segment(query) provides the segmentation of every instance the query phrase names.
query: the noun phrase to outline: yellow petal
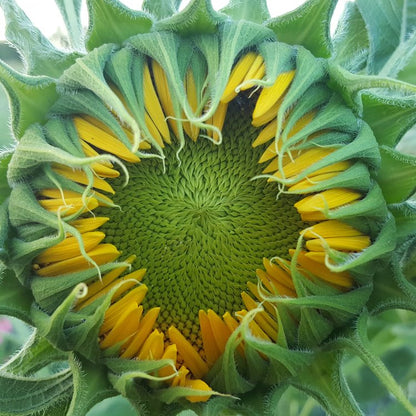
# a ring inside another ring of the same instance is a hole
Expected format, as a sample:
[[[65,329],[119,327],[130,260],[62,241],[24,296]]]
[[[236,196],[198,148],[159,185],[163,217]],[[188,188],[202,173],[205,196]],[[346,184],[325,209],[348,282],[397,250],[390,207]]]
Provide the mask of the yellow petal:
[[[234,67],[231,73],[226,87],[221,98],[221,102],[226,103],[230,102],[232,100],[237,96],[237,92],[235,90],[243,81],[246,75],[252,66],[257,56],[254,52],[249,52],[240,59]]]
[[[325,251],[324,245],[327,244],[330,248],[341,251],[345,251],[354,252],[361,251],[368,247],[371,243],[370,237],[366,236],[354,236],[350,237],[340,237],[324,238],[325,244],[321,239],[314,239],[306,241],[306,248],[311,251]]]
[[[221,355],[222,352],[219,349],[214,339],[214,335],[206,312],[200,309],[199,314],[199,320],[204,351],[205,352],[206,360],[211,367]]]
[[[74,237],[68,237],[54,246],[47,249],[35,258],[35,262],[39,264],[49,263],[53,263],[75,257],[81,255],[79,244],[78,240]],[[105,235],[103,232],[94,231],[83,234],[82,237],[85,251],[89,251],[94,248],[104,239]]]
[[[94,267],[95,266],[90,263],[81,255],[73,258],[57,262],[41,268],[35,272],[39,275],[49,277],[76,272]],[[102,265],[113,261],[121,254],[114,245],[110,244],[101,244],[86,254],[97,264]]]
[[[158,95],[156,93],[151,77],[148,65],[145,63],[143,71],[143,90],[145,105],[146,110],[152,120],[161,134],[163,138],[166,143],[171,143],[170,134],[166,119],[161,106]]]
[[[82,118],[78,117],[74,117],[73,121],[76,128],[81,139],[97,148],[109,153],[113,154],[118,157],[129,162],[136,163],[141,160],[125,146],[119,139],[94,125]]]
[[[255,84],[254,83],[250,83],[247,81],[258,80],[262,80],[265,74],[265,70],[266,70],[263,57],[260,55],[258,55],[245,76],[242,82],[246,84],[241,86],[241,91],[243,91],[251,88],[255,86]]]
[[[163,111],[166,117],[175,117],[175,114],[171,97],[167,77],[165,72],[158,62],[154,60],[151,61],[154,82],[160,102],[162,106]],[[176,137],[179,137],[179,129],[180,127],[177,121],[172,118],[167,119],[169,125],[172,129]]]
[[[197,114],[199,99],[193,74],[192,70],[188,70],[186,75],[185,84],[186,95],[190,106],[193,112],[197,117],[201,114]],[[199,127],[189,122],[184,122],[183,127],[187,135],[194,141],[196,141],[198,137],[200,131]]]
[[[70,225],[76,228],[80,233],[84,233],[96,230],[109,220],[109,218],[107,217],[90,217],[88,218],[83,218],[70,222]]]
[[[75,198],[66,198],[63,201],[62,198],[51,199],[47,199],[39,200],[40,205],[47,210],[51,212],[56,212],[60,211],[62,215],[66,216],[74,214],[81,210],[81,214],[82,213],[93,210],[99,206],[97,199],[90,197],[86,197],[84,202],[81,197]]]
[[[300,266],[309,271],[321,279],[338,286],[345,288],[350,288],[353,286],[354,282],[351,276],[348,272],[341,272],[337,273],[330,270],[323,264],[315,261],[307,257],[305,252],[301,251],[298,255],[297,262]],[[294,250],[290,250],[290,253],[293,257],[294,253]]]
[[[263,264],[265,268],[268,275],[276,281],[279,282],[288,288],[294,290],[294,285],[290,273],[289,273],[270,260],[266,258],[263,258]]]
[[[134,303],[140,305],[144,298],[148,290],[147,285],[140,285],[132,290],[126,295],[122,298],[110,306],[106,311],[103,323],[100,329],[100,335],[110,330],[115,324],[119,317],[130,303]]]
[[[89,185],[89,180],[85,172],[81,170],[74,170],[71,168],[60,165],[55,165],[53,170],[59,174],[77,183],[85,185]],[[93,179],[93,184],[92,184],[95,189],[99,189],[110,193],[115,194],[114,190],[104,179],[98,178],[94,176]]]
[[[227,326],[223,321],[213,310],[209,309],[207,315],[212,331],[213,335],[213,339],[216,344],[221,356],[225,350],[226,344],[231,334],[231,333]]]
[[[149,336],[144,343],[142,347],[138,356],[138,360],[157,360],[161,359],[164,351],[164,334],[156,329],[149,335]]]
[[[281,296],[296,297],[296,293],[293,289],[288,287],[283,284],[278,280],[273,278],[268,274],[261,269],[257,269],[256,272],[257,275],[266,288],[273,294],[277,294]]]
[[[267,335],[271,340],[276,341],[277,339],[277,324],[266,311],[262,311],[255,314],[254,320],[259,326]],[[241,292],[242,299],[244,304],[248,310],[252,310],[257,308],[259,304],[250,297],[246,292]]]
[[[166,347],[166,348],[162,356],[162,360],[167,360],[169,359],[173,361],[173,365],[175,366],[177,361],[177,348],[175,344],[171,344]],[[170,376],[176,372],[172,366],[166,366],[159,370],[159,376],[162,377],[166,377]]]
[[[102,291],[107,287],[125,271],[129,266],[122,266],[118,267],[103,275],[101,279],[89,284],[88,289],[86,296],[81,299],[82,305],[79,307],[84,307],[89,299],[99,294],[98,296],[102,296]],[[129,257],[123,262],[130,264],[136,259],[136,255],[133,255]]]
[[[141,320],[138,330],[130,340],[123,346],[125,349],[121,356],[123,358],[132,358],[138,354],[142,346],[151,332],[158,316],[160,311],[160,307],[156,307],[149,310]]]
[[[201,378],[207,373],[209,369],[206,363],[204,362],[199,354],[184,336],[175,327],[171,326],[168,330],[169,337],[172,343],[176,344],[179,353],[183,360],[185,364],[196,378]]]
[[[336,188],[324,191],[317,194],[308,196],[294,204],[295,207],[304,219],[303,214],[313,214],[306,218],[316,218],[317,221],[325,217],[324,210],[337,208],[358,200],[362,197],[361,193],[345,188]]]
[[[364,234],[350,225],[340,221],[336,220],[327,220],[329,221],[324,221],[307,228],[303,234],[304,238],[317,238],[318,235],[325,238],[332,237],[344,237],[359,236]]]
[[[276,78],[275,82],[272,86],[263,88],[262,92],[260,94],[253,112],[253,120],[259,118],[268,112],[284,94],[291,83],[295,75],[295,71],[293,70],[281,74]]]
[[[199,379],[190,379],[190,378],[186,380],[185,387],[190,388],[196,390],[208,391],[212,391],[212,389],[203,381]],[[212,396],[208,395],[204,395],[202,396],[186,396],[186,399],[191,402],[195,403],[196,402],[205,402]]]
[[[140,313],[139,308],[137,304],[131,303],[126,308],[122,315],[119,318],[116,324],[112,329],[100,343],[100,347],[104,349],[108,348],[129,338],[138,329],[139,325],[140,317]]]

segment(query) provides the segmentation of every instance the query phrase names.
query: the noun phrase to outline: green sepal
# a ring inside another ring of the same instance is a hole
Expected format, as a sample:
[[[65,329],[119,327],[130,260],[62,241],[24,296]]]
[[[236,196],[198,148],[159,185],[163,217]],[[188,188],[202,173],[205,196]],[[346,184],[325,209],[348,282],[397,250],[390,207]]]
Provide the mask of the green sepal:
[[[224,16],[216,12],[213,8],[210,0],[192,0],[185,9],[180,12],[155,23],[154,28],[158,31],[171,31],[183,36],[189,36],[195,34],[208,34],[215,33],[220,22],[224,20]]]
[[[65,328],[67,318],[76,301],[81,296],[81,292],[85,290],[85,284],[79,284],[73,289],[69,295],[58,307],[51,316],[40,309],[38,305],[33,304],[31,310],[31,316],[34,323],[39,332],[39,335],[46,338],[55,347],[63,351],[71,351],[73,348],[71,341],[66,337]]]
[[[144,0],[142,6],[143,10],[148,12],[159,20],[170,17],[177,12],[179,7],[181,3],[181,0]]]
[[[314,359],[311,365],[307,367],[291,380],[291,385],[313,397],[324,409],[328,414],[340,416],[364,416],[360,408],[359,408],[346,383],[342,370],[342,354],[334,350],[329,352],[319,352],[315,354]]]
[[[416,121],[416,100],[412,97],[396,97],[382,96],[366,91],[361,95],[362,105],[362,118],[370,125],[379,144],[394,147],[408,130]]]
[[[11,270],[4,268],[4,266],[0,266],[0,314],[9,316],[13,316],[31,324],[30,311],[33,300],[33,296],[29,290],[23,286],[21,284]]]
[[[0,81],[8,93],[11,110],[11,117],[13,134],[16,138],[20,138],[31,124],[38,122],[42,123],[46,121],[46,117],[49,109],[56,99],[57,95],[55,82],[52,78],[44,76],[32,76],[20,74],[6,64],[0,61]]]
[[[10,187],[7,180],[7,172],[8,166],[12,157],[13,150],[7,150],[0,153],[0,206],[4,202],[9,195],[11,191]]]
[[[73,49],[80,51],[84,51],[83,30],[81,20],[81,4],[82,0],[55,0],[55,2],[59,8],[65,24],[67,31],[70,43]]]
[[[295,10],[284,15],[272,19],[265,23],[267,27],[271,28],[276,34],[279,41],[294,45],[301,45],[310,50],[315,56],[327,58],[331,55],[330,28],[330,22],[336,3],[334,0],[310,0]]]
[[[4,372],[0,376],[0,389],[2,393],[0,396],[0,415],[5,416],[22,416],[26,415],[30,416],[39,413],[45,414],[49,409],[70,396],[72,392],[72,374],[70,370],[65,370],[56,374],[46,377],[28,377],[18,376]]]
[[[390,204],[389,209],[395,218],[397,238],[405,238],[411,235],[416,233],[416,202],[411,200],[400,203],[391,205]]]
[[[134,142],[133,151],[137,151],[140,140],[140,129],[136,121],[130,114],[115,92],[111,88],[108,84],[104,76],[104,69],[106,64],[117,48],[115,44],[105,44],[98,47],[82,58],[78,58],[75,64],[65,71],[59,81],[59,90],[63,93],[71,93],[76,92],[81,89],[86,89],[91,91],[101,99],[106,106],[112,109],[119,119],[129,127],[134,134]]]
[[[329,85],[332,89],[338,92],[344,99],[346,103],[354,109],[361,115],[362,109],[361,95],[363,94],[363,90],[379,89],[383,89],[389,92],[391,96],[394,92],[399,98],[402,93],[402,96],[416,94],[416,86],[411,84],[390,78],[372,75],[361,75],[353,74],[335,63],[331,61],[328,61],[328,70],[330,78]]]
[[[380,151],[382,163],[377,175],[377,181],[383,192],[387,203],[397,203],[402,202],[411,196],[416,190],[416,156],[406,155],[386,146],[381,146]]]
[[[410,33],[414,28],[415,22],[411,10],[413,1],[406,1],[380,0],[376,8],[372,0],[357,0],[356,4],[366,24],[370,45],[370,50],[368,66],[369,73],[374,74],[386,71],[386,66],[390,66],[393,71],[390,75],[387,71],[384,75],[391,76],[395,76],[400,68],[400,60],[395,59],[397,67],[388,63],[390,57],[405,52],[405,45]]]
[[[131,10],[119,1],[115,0],[87,0],[90,23],[86,37],[86,47],[90,51],[104,44],[113,43],[120,45],[128,38],[139,33],[145,33],[150,32],[153,22],[150,16],[144,12]]]
[[[85,359],[81,356],[72,352],[69,356],[69,363],[73,376],[73,395],[71,403],[68,410],[67,416],[85,416],[90,409],[96,404],[107,398],[115,396],[118,394],[111,385],[107,377],[107,369],[101,364],[93,363]]]
[[[80,90],[74,95],[65,95],[60,97],[56,102],[51,109],[51,113],[58,116],[63,117],[70,115],[84,114],[92,116],[105,124],[113,131],[115,136],[125,145],[129,148],[131,147],[131,142],[115,117],[104,104],[93,92],[86,90]]]
[[[6,25],[6,34],[7,38],[18,50],[24,61],[27,74],[32,75],[43,75],[55,78],[59,78],[63,71],[72,64],[79,55],[78,53],[65,53],[55,48],[50,42],[32,23],[20,7],[16,4],[14,0],[2,0],[1,5],[5,13]]]
[[[368,33],[363,19],[356,3],[350,2],[346,2],[344,13],[341,18],[335,33],[333,40],[333,53],[331,59],[335,62],[351,72],[356,73],[366,67],[367,63],[369,44]]]
[[[44,338],[38,336],[36,328],[25,343],[19,352],[12,357],[10,359],[1,369],[9,373],[17,374],[23,376],[34,374],[45,367],[53,363],[66,361],[68,357],[67,353],[61,351],[55,348]]]
[[[29,127],[21,140],[13,155],[8,167],[8,180],[11,185],[15,185],[20,182],[25,178],[29,178],[44,165],[50,163],[57,163],[74,167],[80,167],[85,166],[91,163],[91,159],[84,156],[77,157],[66,151],[58,147],[52,146],[46,142],[43,128],[36,124]]]
[[[305,366],[310,365],[313,359],[313,355],[310,351],[304,350],[304,351],[286,348],[280,346],[272,342],[268,342],[256,337],[247,331],[244,338],[246,343],[252,348],[268,357],[268,367],[266,372],[264,372],[261,382],[267,385],[279,384],[284,382],[298,373]]]
[[[129,387],[135,380],[151,380],[157,382],[161,381],[162,378],[157,375],[158,370],[162,368],[173,364],[171,360],[128,360],[121,358],[104,358],[103,361],[109,370],[109,379],[115,389],[123,395],[128,397]]]
[[[251,21],[255,23],[261,24],[265,21],[270,18],[270,14],[268,8],[266,0],[258,0],[254,2],[251,0],[230,0],[228,4],[224,8],[219,11],[229,16],[235,20],[244,20]]]

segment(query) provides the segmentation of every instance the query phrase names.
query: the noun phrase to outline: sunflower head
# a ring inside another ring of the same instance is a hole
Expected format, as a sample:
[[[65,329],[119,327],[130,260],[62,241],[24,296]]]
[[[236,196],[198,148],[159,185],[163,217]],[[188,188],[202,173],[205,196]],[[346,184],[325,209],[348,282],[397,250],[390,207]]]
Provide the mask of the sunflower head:
[[[51,409],[59,414],[84,414],[98,401],[121,392],[141,411],[146,408],[153,414],[174,414],[184,409],[206,415],[249,410],[273,415],[283,387],[290,384],[314,396],[329,413],[354,415],[360,412],[340,372],[342,351],[349,350],[360,356],[409,411],[411,405],[380,361],[368,352],[365,328],[366,315],[393,307],[414,308],[414,288],[410,280],[415,226],[414,204],[409,199],[415,188],[416,162],[396,149],[399,140],[415,121],[415,91],[407,57],[415,48],[414,36],[406,32],[393,49],[381,46],[367,0],[348,5],[333,41],[329,37],[329,24],[336,2],[313,0],[287,15],[271,19],[265,2],[233,1],[217,12],[208,0],[194,0],[179,12],[179,1],[144,1],[143,11],[133,11],[115,0],[87,1],[90,20],[84,42],[79,15],[80,1],[57,2],[66,22],[73,52],[60,52],[36,30],[13,0],[0,2],[8,19],[7,35],[25,59],[26,73],[19,73],[2,62],[0,78],[10,96],[13,132],[19,143],[1,159],[1,176],[7,179],[7,194],[0,209],[0,253],[3,271],[0,311],[20,317],[38,329],[18,357],[6,365],[2,384],[13,380],[5,414],[33,414]],[[68,363],[65,369],[41,380],[27,376],[47,364],[64,360]],[[43,393],[27,407],[18,401],[27,384]],[[393,23],[387,12],[384,24]],[[356,25],[361,31],[353,37]]]

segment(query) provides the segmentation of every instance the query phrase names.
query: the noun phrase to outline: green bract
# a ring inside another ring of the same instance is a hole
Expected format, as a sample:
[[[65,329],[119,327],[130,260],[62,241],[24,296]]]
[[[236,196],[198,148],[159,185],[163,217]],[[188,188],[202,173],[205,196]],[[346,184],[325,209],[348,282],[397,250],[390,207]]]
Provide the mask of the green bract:
[[[379,358],[371,353],[367,336],[367,317],[393,308],[415,310],[414,272],[416,233],[416,157],[400,151],[400,140],[416,123],[416,1],[364,0],[348,3],[334,36],[330,36],[329,26],[337,1],[311,0],[287,15],[271,18],[265,1],[234,0],[217,12],[208,0],[193,0],[179,12],[180,0],[144,0],[143,11],[132,11],[116,0],[87,0],[90,21],[86,35],[81,29],[81,0],[56,1],[67,27],[72,52],[58,51],[31,23],[13,0],[0,0],[7,19],[6,35],[24,59],[26,73],[19,73],[0,60],[0,80],[9,95],[16,146],[0,158],[0,313],[17,317],[37,328],[25,346],[0,369],[0,415],[85,415],[97,402],[120,393],[127,398],[141,415],[277,415],[279,399],[289,385],[313,396],[330,415],[362,415],[343,377],[341,365],[345,353],[357,354],[411,415],[416,410]],[[36,372],[56,362],[65,363],[63,369],[43,378]],[[138,266],[146,269],[128,270],[137,257]]]

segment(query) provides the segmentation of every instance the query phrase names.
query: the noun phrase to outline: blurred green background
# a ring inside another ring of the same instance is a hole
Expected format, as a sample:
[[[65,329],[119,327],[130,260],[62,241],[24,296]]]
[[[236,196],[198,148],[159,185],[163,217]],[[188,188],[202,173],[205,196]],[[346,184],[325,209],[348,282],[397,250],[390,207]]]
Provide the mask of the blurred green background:
[[[374,352],[382,358],[398,382],[403,386],[412,402],[416,404],[416,321],[415,314],[403,311],[391,311],[370,319],[369,334],[371,339]],[[386,391],[380,383],[364,365],[356,358],[347,358],[344,365],[345,373],[352,391],[363,409],[365,414],[371,416],[404,416],[409,415]],[[32,329],[22,322],[16,319],[0,316],[0,364],[4,363],[10,356],[14,354],[31,334]],[[290,416],[320,416],[324,414],[315,401],[290,387],[279,404],[279,414]],[[133,416],[137,414],[130,404],[121,396],[106,400],[96,406],[89,412],[88,416],[111,416],[115,415],[128,416]],[[7,97],[4,89],[0,86],[0,150],[13,145],[13,138],[10,129],[10,116]],[[6,44],[0,42],[0,59],[18,69],[22,66],[15,51]],[[406,135],[400,146],[401,151],[416,154],[416,127]]]

